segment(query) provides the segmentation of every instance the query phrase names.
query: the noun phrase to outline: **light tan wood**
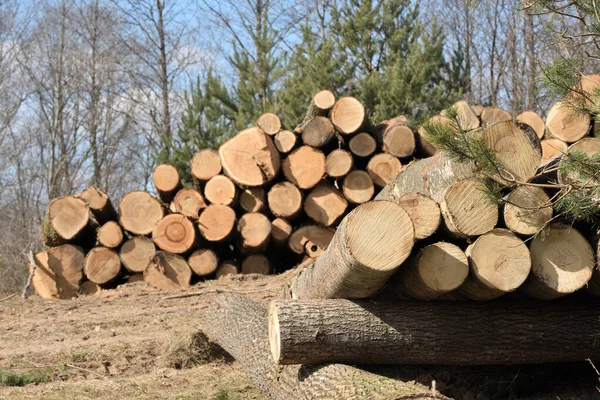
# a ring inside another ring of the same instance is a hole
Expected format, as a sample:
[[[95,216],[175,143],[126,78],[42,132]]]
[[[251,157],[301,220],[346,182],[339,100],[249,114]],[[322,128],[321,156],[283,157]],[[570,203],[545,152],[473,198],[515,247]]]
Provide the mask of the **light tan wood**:
[[[307,216],[318,224],[326,226],[330,226],[339,221],[345,213],[348,206],[348,203],[340,191],[330,184],[326,182],[321,182],[308,194],[304,202],[304,210]]]
[[[316,116],[305,124],[302,129],[302,140],[304,144],[314,147],[323,147],[329,144],[335,137],[335,128],[328,118],[320,116]]]
[[[542,151],[542,160],[540,166],[542,167],[547,165],[557,158],[562,157],[563,154],[567,152],[568,146],[565,142],[555,138],[549,138],[541,141]]]
[[[429,197],[422,194],[412,192],[401,195],[397,202],[408,214],[413,222],[415,230],[415,239],[418,240],[424,239],[432,235],[437,231],[442,219],[440,209],[437,203]]]
[[[600,75],[594,74],[589,75],[585,75],[581,77],[579,84],[575,91],[572,91],[572,95],[576,98],[582,95],[578,91],[584,92],[586,97],[585,103],[589,105],[591,103],[596,101],[595,95],[596,97],[598,90],[600,87]]]
[[[256,274],[269,275],[271,268],[269,260],[264,254],[254,254],[249,256],[244,259],[241,265],[241,274]]]
[[[177,254],[181,254],[186,253],[193,249],[197,244],[198,238],[194,224],[188,218],[181,214],[170,214],[161,219],[154,227],[152,233],[152,239],[158,248],[162,250]]]
[[[239,273],[239,269],[238,265],[235,261],[231,260],[224,260],[219,266],[216,272],[216,278],[220,278],[227,275],[235,275]]]
[[[165,211],[159,200],[153,197],[148,193],[144,191],[133,191],[126,194],[121,201],[119,205],[119,220],[120,224],[124,230],[136,235],[150,235],[155,224],[164,217]]]
[[[567,151],[567,155],[576,151],[584,153],[587,157],[592,157],[600,151],[600,139],[589,137],[581,140],[571,145]],[[558,173],[558,181],[563,184],[575,184],[592,187],[596,183],[582,178],[577,172],[569,172],[565,173],[559,170]],[[564,162],[561,160],[559,166]]]
[[[550,134],[554,137],[568,143],[572,143],[577,141],[588,135],[591,125],[591,119],[589,115],[577,114],[570,109],[568,105],[558,102],[550,109],[546,118],[546,125]]]
[[[239,197],[239,204],[242,209],[247,212],[261,212],[265,211],[266,207],[266,203],[265,192],[263,188],[248,188],[241,191]]]
[[[90,209],[88,203],[82,199],[71,195],[67,195],[55,199],[51,201],[48,207],[47,220],[48,225],[47,230],[43,230],[44,238],[47,245],[54,246],[78,240],[82,238],[82,236],[87,234],[86,229],[90,221]]]
[[[190,286],[192,272],[185,259],[178,255],[162,251],[157,252],[157,253],[143,273],[144,281],[157,288],[165,290],[176,290]]]
[[[309,241],[322,249],[325,249],[331,241],[335,232],[332,228],[327,228],[316,225],[305,225],[293,231],[289,237],[288,245],[291,251],[297,254],[305,254],[305,244]]]
[[[410,156],[414,153],[416,146],[416,142],[415,135],[411,128],[404,122],[400,122],[394,121],[393,123],[381,125],[377,130],[377,134],[383,151],[397,157],[405,158]]]
[[[188,264],[192,271],[197,275],[201,277],[209,276],[215,273],[217,269],[219,264],[219,260],[217,255],[214,250],[208,249],[198,249],[193,252],[188,259]]]
[[[549,197],[542,188],[529,186],[517,186],[507,197],[503,212],[505,224],[510,230],[518,234],[525,235],[533,235],[537,233],[551,220],[553,213],[552,204]]]
[[[343,193],[347,200],[355,204],[361,204],[371,200],[374,194],[374,186],[373,181],[367,172],[360,170],[354,170],[344,178],[343,187]]]
[[[124,238],[123,232],[119,224],[113,221],[109,221],[100,227],[97,233],[97,240],[99,244],[105,247],[110,248],[115,248],[119,246],[122,242]]]
[[[51,248],[50,250],[38,253],[33,257],[36,264],[31,283],[36,292],[40,297],[48,299],[70,299],[77,296],[83,276],[84,259],[85,253],[81,247],[69,244]],[[29,265],[30,271],[33,269],[33,265]]]
[[[98,284],[97,284],[91,281],[85,281],[80,285],[79,292],[80,295],[95,295],[103,290],[102,289]]]
[[[117,213],[112,203],[106,193],[94,186],[89,186],[76,196],[79,197],[88,203],[90,210],[98,222],[102,224],[110,220],[117,220]]]
[[[298,188],[291,183],[286,181],[275,184],[269,191],[267,197],[268,206],[272,213],[277,217],[289,219],[293,219],[297,217],[302,208],[302,194]]]
[[[246,213],[240,217],[237,226],[237,230],[239,242],[239,250],[244,254],[251,254],[264,252],[268,246],[271,234],[271,223],[265,215],[260,213]]]
[[[236,221],[236,215],[233,209],[229,206],[213,204],[204,209],[198,220],[198,225],[201,235],[210,242],[219,242],[227,240],[230,237],[234,230]]]
[[[221,173],[222,167],[220,158],[217,152],[211,149],[203,149],[196,152],[191,162],[191,172],[194,178],[195,178],[201,182],[205,182],[217,175]]]
[[[122,263],[128,271],[136,273],[143,272],[156,254],[156,248],[154,242],[149,238],[142,236],[137,236],[126,241],[121,247],[119,254]]]
[[[314,243],[309,240],[305,242],[304,248],[306,256],[310,259],[315,259],[320,256],[324,254],[325,250],[325,249]]]
[[[484,109],[484,106],[480,105],[472,105],[471,107],[472,109],[478,117],[480,117]]]
[[[350,135],[356,133],[359,129],[367,124],[367,116],[363,105],[355,97],[341,97],[334,105],[331,111],[331,121],[339,132],[343,135]]]
[[[274,143],[278,151],[283,154],[287,154],[293,150],[299,142],[296,134],[287,130],[283,130],[275,135],[274,139]]]
[[[325,173],[326,169],[326,160],[322,151],[306,145],[295,150],[284,160],[282,168],[285,178],[292,183],[301,189],[309,189],[315,186],[321,179]]]
[[[239,185],[250,187],[257,187],[269,182],[277,176],[280,168],[280,156],[270,137],[265,134],[262,130],[256,127],[252,127],[242,131],[222,145],[219,149],[219,155],[223,169],[229,178]]]
[[[422,157],[429,157],[435,155],[439,150],[436,145],[432,144],[430,141],[429,134],[423,125],[420,125],[417,130],[417,141],[416,145],[419,153]],[[449,125],[451,122],[447,117],[440,115],[433,115],[427,122],[444,125]]]
[[[327,155],[326,160],[326,172],[329,177],[334,178],[341,178],[347,175],[352,169],[354,165],[354,161],[352,155],[348,151],[341,149],[336,149]]]
[[[127,278],[127,283],[144,282],[144,277],[143,273],[137,273],[130,275],[128,279]]]
[[[499,107],[495,106],[490,106],[484,108],[480,116],[482,125],[484,126],[495,123],[499,122],[508,121],[512,119],[511,114],[507,111]]]
[[[374,154],[377,148],[377,143],[374,137],[368,133],[364,132],[356,135],[350,140],[348,146],[351,153],[360,158],[365,158],[369,157]]]
[[[280,118],[276,115],[272,113],[265,113],[260,116],[257,122],[257,126],[265,133],[270,136],[276,135],[282,128],[282,124]]]
[[[372,179],[374,184],[380,187],[383,187],[395,177],[401,169],[402,165],[398,158],[388,153],[383,153],[372,156],[367,165],[367,171]]]
[[[98,284],[104,284],[111,281],[117,277],[121,269],[121,262],[118,254],[114,250],[103,247],[93,247],[85,257],[84,266],[84,272],[86,277],[91,281]]]
[[[306,114],[302,122],[295,130],[296,133],[301,133],[305,125],[316,116],[327,116],[329,112],[335,103],[335,96],[331,91],[327,90],[322,90],[313,96],[310,104]]]
[[[274,244],[278,246],[282,246],[287,245],[290,235],[293,229],[291,224],[286,220],[282,218],[275,218],[271,223],[272,227],[271,232],[271,239]]]
[[[237,186],[227,176],[221,175],[217,175],[208,181],[204,189],[204,197],[212,204],[219,204],[229,206],[234,205],[237,201]]]
[[[453,105],[457,111],[457,120],[460,127],[463,131],[468,131],[476,129],[480,126],[480,121],[478,116],[475,112],[467,102],[462,100],[457,102]],[[440,114],[445,115],[444,111]]]
[[[29,263],[29,270],[30,274],[33,273],[31,280],[31,284],[35,291],[41,298],[48,299],[59,299],[60,295],[58,291],[55,272],[50,267],[48,261],[48,251],[43,251],[35,254],[33,260],[36,265]]]
[[[535,132],[539,139],[541,139],[544,137],[546,128],[544,120],[534,111],[528,110],[530,111],[525,111],[520,114],[516,117],[516,120],[522,123],[529,125]]]
[[[201,193],[194,189],[189,188],[185,188],[178,191],[172,203],[173,208],[173,212],[179,213],[194,220],[197,220],[201,212],[207,205]]]
[[[177,170],[174,166],[167,164],[161,164],[155,168],[152,176],[154,185],[160,198],[163,202],[168,203],[172,201],[177,191],[181,188],[181,184],[179,174]]]

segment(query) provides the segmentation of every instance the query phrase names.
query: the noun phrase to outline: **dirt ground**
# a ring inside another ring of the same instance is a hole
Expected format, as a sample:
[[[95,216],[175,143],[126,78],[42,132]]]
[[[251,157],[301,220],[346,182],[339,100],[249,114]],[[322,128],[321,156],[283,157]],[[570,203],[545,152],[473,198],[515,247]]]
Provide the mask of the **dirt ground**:
[[[181,293],[154,290],[142,282],[125,285],[93,295],[66,301],[47,301],[33,295],[24,302],[17,296],[0,302],[0,399],[206,399],[211,400],[266,399],[247,379],[240,365],[226,355],[216,352],[198,337],[204,323],[204,311],[218,295],[230,291],[241,292],[266,306],[269,300],[278,296],[287,275],[269,277],[255,276],[229,277],[197,284],[184,292],[202,292],[199,296],[168,300],[167,296]],[[460,368],[440,367],[399,367],[407,380],[415,380],[429,386],[434,380],[438,391],[460,400],[510,399],[600,399],[598,376],[588,362],[569,365]],[[26,376],[36,372],[43,377],[23,386],[11,386],[1,383],[3,374]]]

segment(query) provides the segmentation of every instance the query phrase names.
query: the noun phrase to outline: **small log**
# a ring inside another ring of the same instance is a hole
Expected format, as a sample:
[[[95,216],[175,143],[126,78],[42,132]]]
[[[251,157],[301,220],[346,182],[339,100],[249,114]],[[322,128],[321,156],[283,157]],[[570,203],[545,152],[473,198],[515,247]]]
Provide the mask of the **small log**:
[[[572,96],[576,98],[580,97],[581,95],[579,91],[583,92],[589,99],[585,99],[585,103],[589,105],[594,99],[600,85],[600,75],[594,74],[588,75],[583,75],[580,80],[579,85],[574,88],[575,90],[571,92]]]
[[[556,102],[548,113],[546,120],[546,125],[549,133],[554,137],[568,143],[572,143],[577,141],[588,135],[591,127],[591,117],[587,114],[579,114],[570,109],[569,106],[561,102]]]
[[[207,249],[198,249],[193,252],[188,259],[188,264],[192,271],[197,275],[201,277],[209,276],[215,273],[217,269],[219,264],[219,260],[217,254],[213,250]]]
[[[266,205],[265,192],[263,188],[248,188],[240,192],[239,199],[239,204],[242,209],[246,212],[262,212],[266,210]]]
[[[545,123],[543,119],[534,111],[528,110],[530,111],[525,111],[520,114],[516,117],[516,120],[529,126],[534,130],[537,136],[540,140],[544,137],[546,129]]]
[[[348,203],[342,194],[333,186],[326,182],[321,182],[308,194],[304,202],[304,210],[307,216],[318,224],[326,226],[331,226],[341,219],[345,213],[348,206]]]
[[[374,154],[377,148],[377,143],[374,137],[367,133],[363,132],[356,135],[349,141],[348,145],[350,152],[354,155],[359,158],[367,158]]]
[[[430,157],[436,154],[439,150],[436,145],[432,144],[430,141],[429,134],[426,130],[424,126],[420,125],[417,130],[416,145],[419,154],[423,157]],[[446,125],[451,122],[447,117],[440,115],[433,115],[427,122],[432,123]]]
[[[566,143],[558,139],[552,138],[541,140],[542,152],[542,160],[540,166],[541,168],[549,164],[556,159],[562,157],[563,154],[567,152],[568,146]]]
[[[116,221],[118,217],[117,213],[111,201],[105,192],[91,185],[76,196],[87,202],[92,213],[96,219],[101,225],[109,221]]]
[[[212,204],[219,204],[229,206],[233,206],[237,201],[237,186],[227,176],[221,175],[217,175],[208,181],[204,189],[204,197]]]
[[[328,176],[335,179],[342,178],[348,174],[352,169],[354,165],[354,161],[352,155],[348,151],[341,149],[336,149],[327,155],[326,160],[326,172]]]
[[[327,116],[327,115],[335,103],[335,96],[331,91],[327,90],[322,90],[313,96],[305,117],[302,123],[294,130],[298,133],[301,133],[303,129],[303,126],[311,120],[316,116]]]
[[[386,201],[374,201],[359,206],[343,219],[325,253],[316,259],[314,263],[301,271],[290,284],[290,296],[295,299],[328,298],[366,298],[378,292],[396,270],[410,254],[414,243],[414,228],[409,216],[401,207],[394,203]]]
[[[158,248],[165,251],[177,254],[183,254],[193,250],[198,243],[198,236],[194,224],[188,218],[181,214],[170,214],[161,219],[155,226],[152,231],[152,239]]]
[[[304,247],[306,256],[307,257],[311,259],[315,259],[319,257],[324,254],[325,250],[325,249],[314,243],[309,240],[305,243]]]
[[[600,139],[589,137],[581,140],[573,144],[568,148],[567,155],[576,151],[584,153],[586,156],[591,157],[600,152]],[[588,187],[592,187],[596,184],[581,178],[579,174],[575,171],[568,172],[564,172],[559,169],[558,174],[558,181],[562,184],[577,184]],[[562,158],[559,163],[559,168],[562,164]]]
[[[362,204],[372,199],[375,191],[373,181],[367,172],[360,170],[354,170],[345,177],[342,185],[343,193],[347,200],[355,204]]]
[[[224,276],[229,275],[235,275],[239,273],[239,268],[237,262],[236,262],[232,260],[224,260],[219,266],[216,272],[216,275],[217,279]]]
[[[274,139],[274,143],[278,151],[282,154],[287,154],[293,150],[297,146],[298,142],[298,137],[292,132],[287,130],[283,130],[275,135]]]
[[[181,183],[178,171],[174,166],[167,164],[161,164],[155,168],[152,176],[154,185],[158,195],[161,200],[166,203],[170,203],[179,189],[181,189]]]
[[[306,145],[319,148],[328,145],[335,137],[335,128],[329,119],[325,117],[316,116],[305,124],[302,129],[302,142]]]
[[[471,107],[472,109],[478,117],[480,117],[484,109],[484,106],[482,105],[472,105]]]
[[[388,290],[401,296],[405,295],[418,300],[433,300],[456,289],[463,284],[469,273],[469,264],[466,254],[458,247],[450,243],[438,242],[423,248],[401,266],[388,285]]]
[[[29,267],[31,278],[31,284],[36,292],[41,298],[48,299],[59,299],[60,295],[57,287],[56,276],[54,271],[49,267],[48,251],[43,251],[35,254],[33,260],[30,260]]]
[[[507,111],[499,107],[495,106],[490,106],[484,108],[480,116],[482,124],[484,127],[488,125],[500,122],[509,121],[512,119],[511,114]]]
[[[268,275],[271,270],[269,259],[263,254],[254,254],[249,256],[244,259],[241,265],[241,274],[257,274]]]
[[[311,189],[319,182],[325,173],[326,169],[326,160],[322,151],[306,145],[295,150],[284,160],[282,168],[285,178],[301,189]]]
[[[192,272],[185,259],[178,255],[162,251],[158,251],[148,266],[143,273],[144,281],[157,288],[165,290],[174,290],[190,286]]]
[[[75,242],[80,243],[86,241],[92,233],[89,229],[90,221],[90,209],[88,203],[82,199],[71,195],[67,195],[55,199],[50,202],[46,218],[42,227],[42,235],[44,242],[47,246],[56,246]]]
[[[333,238],[335,232],[332,228],[327,228],[316,225],[305,225],[292,232],[289,238],[288,245],[291,251],[301,255],[305,254],[305,245],[309,241],[320,248],[325,249],[330,243]]]
[[[119,205],[119,221],[124,230],[136,235],[150,235],[154,226],[165,216],[165,211],[159,200],[153,197],[147,192],[136,190],[128,193],[124,196]]]
[[[538,233],[551,220],[553,213],[552,204],[549,197],[542,188],[529,186],[518,186],[507,196],[503,214],[506,227],[517,234],[526,235],[533,235]]]
[[[142,236],[137,236],[126,241],[121,247],[119,254],[120,259],[122,263],[128,271],[135,273],[143,272],[154,257],[156,253],[156,248],[154,242],[149,238]]]
[[[201,212],[207,205],[201,193],[194,189],[189,188],[185,188],[178,191],[172,203],[173,208],[173,212],[176,212],[194,220],[198,219]]]
[[[260,128],[252,127],[242,131],[219,147],[219,155],[223,169],[229,178],[239,185],[249,187],[255,187],[264,185],[274,179],[277,175],[281,165],[279,153],[272,141]]]
[[[105,247],[110,248],[117,248],[122,242],[124,238],[123,232],[119,224],[113,221],[109,221],[102,225],[99,229],[97,233],[97,240],[99,244]]]
[[[198,220],[198,225],[201,235],[210,242],[222,242],[228,240],[234,231],[236,220],[236,215],[234,210],[230,207],[223,205],[213,204],[204,209]]]
[[[406,211],[413,222],[415,230],[415,239],[420,240],[424,239],[434,234],[438,229],[442,219],[440,209],[437,203],[427,196],[417,193],[408,193],[401,196],[396,202]]]
[[[367,165],[367,171],[376,186],[383,187],[397,175],[402,166],[397,157],[387,153],[382,153],[374,156],[370,159]]]
[[[239,250],[244,254],[248,254],[261,253],[265,251],[268,245],[271,234],[271,223],[265,215],[260,213],[246,213],[238,220],[237,229],[239,244]]]
[[[85,253],[81,247],[69,244],[51,248],[50,250],[38,253],[34,256],[35,268],[31,263],[29,267],[33,272],[31,283],[37,293],[43,298],[49,299],[53,298],[70,299],[77,296],[83,276],[84,261]]]
[[[289,182],[281,182],[274,185],[268,193],[267,200],[271,212],[277,217],[292,219],[296,218],[299,214],[302,208],[302,194],[298,188]]]
[[[98,284],[97,284],[91,281],[86,281],[80,284],[79,293],[81,295],[95,295],[103,290],[102,289]]]
[[[287,245],[288,241],[293,229],[291,224],[286,220],[282,218],[275,218],[271,223],[272,227],[271,232],[271,241],[276,245],[281,247],[282,246]]]
[[[282,130],[282,124],[280,118],[276,115],[272,113],[265,113],[260,116],[257,122],[257,126],[265,133],[270,136],[274,136],[275,135]]]
[[[222,167],[219,155],[216,151],[209,149],[203,149],[196,152],[191,162],[191,172],[194,178],[203,183],[209,180],[213,177],[221,173]]]
[[[475,112],[467,102],[462,100],[454,103],[453,107],[455,107],[457,111],[457,119],[459,127],[464,131],[470,131],[476,129],[480,127],[480,121],[478,116]],[[445,116],[445,112],[442,111],[441,115]]]
[[[383,151],[397,157],[403,158],[412,156],[416,147],[416,139],[413,130],[404,122],[395,122],[388,124],[381,124],[376,131],[376,135]]]
[[[133,274],[128,277],[127,282],[128,283],[142,282],[144,281],[144,277],[143,273],[135,273],[137,274]]]
[[[89,281],[99,284],[104,284],[113,280],[118,276],[121,268],[121,262],[118,254],[114,250],[100,246],[92,248],[85,257],[84,264],[84,272]]]
[[[339,133],[343,135],[352,135],[364,127],[368,127],[368,120],[366,112],[360,101],[353,97],[343,97],[336,101],[331,111],[331,121],[334,125]]]
[[[532,264],[531,273],[522,288],[527,295],[542,300],[551,300],[574,292],[585,286],[591,278],[595,265],[595,254],[591,246],[584,236],[573,227],[556,224],[552,224],[547,229],[544,234],[535,236],[531,242],[530,248]]]

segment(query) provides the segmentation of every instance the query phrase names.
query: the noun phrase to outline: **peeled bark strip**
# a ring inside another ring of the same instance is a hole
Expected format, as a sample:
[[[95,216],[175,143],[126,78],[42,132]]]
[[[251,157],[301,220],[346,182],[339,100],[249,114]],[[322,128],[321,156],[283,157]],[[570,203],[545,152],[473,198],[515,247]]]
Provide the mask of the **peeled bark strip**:
[[[198,220],[198,225],[201,235],[210,242],[221,242],[226,240],[230,237],[234,230],[236,221],[236,215],[234,210],[230,207],[222,205],[213,204],[204,209]]]
[[[136,235],[150,235],[156,223],[164,217],[165,211],[160,202],[145,191],[132,191],[124,196],[119,205],[119,221],[124,230]]]
[[[274,244],[278,246],[282,246],[287,245],[288,241],[293,229],[291,224],[283,218],[277,218],[271,222],[272,227],[271,232],[271,240]]]
[[[207,205],[202,195],[197,190],[189,188],[185,188],[178,191],[172,203],[174,211],[194,220],[198,219],[202,209],[206,208]]]
[[[203,277],[211,275],[215,273],[218,267],[219,260],[217,254],[213,250],[207,249],[198,249],[192,253],[188,259],[188,264],[192,271],[197,275]]]
[[[143,272],[154,257],[156,253],[156,248],[154,243],[151,239],[141,236],[134,237],[126,241],[121,247],[119,254],[122,263],[128,271],[136,273]]]
[[[114,207],[109,198],[104,191],[92,186],[90,186],[82,191],[77,197],[81,198],[88,203],[90,210],[98,222],[102,224],[112,220],[117,220],[118,215]]]
[[[89,281],[99,284],[104,284],[112,280],[118,276],[121,268],[121,262],[118,254],[114,250],[103,247],[96,247],[91,249],[85,257],[84,266],[84,272]]]
[[[557,158],[561,157],[568,150],[568,145],[564,142],[558,139],[552,138],[548,139],[541,140],[542,152],[542,160],[540,166],[542,167],[548,164]]]
[[[414,228],[409,216],[401,207],[394,203],[386,201],[376,201],[361,205],[346,216],[339,226],[325,253],[310,266],[302,270],[292,282],[290,290],[292,298],[298,299],[325,298],[365,298],[377,293],[400,265],[409,256],[414,244]]]
[[[289,219],[293,219],[297,217],[302,208],[302,194],[298,188],[289,182],[280,182],[272,187],[267,196],[267,202],[272,213],[277,217]]]
[[[330,143],[335,137],[335,128],[328,118],[317,116],[312,119],[305,124],[302,129],[302,140],[304,144],[314,147],[323,147]]]
[[[571,110],[568,105],[558,102],[550,110],[546,118],[546,125],[550,134],[554,137],[568,143],[572,143],[577,141],[588,135],[591,125],[591,118],[587,113],[586,115],[578,114]]]
[[[413,222],[415,230],[415,239],[418,240],[424,239],[434,234],[438,229],[442,219],[440,209],[437,203],[427,196],[417,193],[408,193],[401,196],[396,202],[398,204],[406,211]]]
[[[377,148],[377,143],[374,137],[373,137],[368,133],[363,132],[356,135],[350,140],[348,146],[351,153],[360,158],[365,158],[369,157],[374,154]]]
[[[265,192],[263,188],[249,188],[240,192],[239,199],[239,204],[242,209],[247,212],[262,212],[265,210],[266,206]]]
[[[358,204],[364,203],[372,199],[375,191],[373,181],[367,172],[359,170],[353,171],[344,178],[343,187],[343,194],[351,203]]]
[[[239,273],[239,268],[236,262],[232,260],[224,260],[219,266],[216,272],[216,277],[219,278],[228,275],[234,275]]]
[[[208,322],[204,330],[208,337],[217,343],[240,363],[254,385],[274,400],[291,400],[320,399],[337,400],[358,399],[381,400],[415,400],[444,399],[444,396],[436,394],[431,390],[418,384],[410,384],[343,364],[277,366],[271,355],[269,343],[267,311],[247,298],[237,295],[226,295],[218,297],[206,315]]]
[[[600,139],[596,138],[585,138],[570,146],[567,152],[569,154],[576,151],[581,152],[590,157],[591,157],[600,152]],[[558,174],[558,181],[563,184],[572,184],[576,183],[582,185],[593,186],[594,184],[586,180],[582,180],[579,174],[576,172],[562,173],[559,169]],[[562,159],[559,164],[559,167],[562,163]]]
[[[242,274],[257,274],[268,275],[271,269],[269,259],[263,254],[254,254],[245,258],[241,266],[241,270]]]
[[[161,219],[155,226],[152,232],[152,239],[158,248],[162,250],[177,254],[187,253],[194,248],[198,241],[196,230],[194,224],[188,218],[181,214],[170,214]]]
[[[484,108],[481,114],[481,121],[483,126],[495,123],[512,120],[511,114],[505,110],[501,109],[500,107],[494,106],[490,106]]]
[[[239,250],[244,254],[248,254],[261,253],[265,251],[268,245],[271,234],[271,223],[267,217],[260,213],[245,213],[239,220],[237,226],[237,230],[239,238]]]
[[[276,115],[272,113],[265,113],[260,116],[257,122],[257,126],[265,133],[270,136],[276,135],[282,128],[282,124],[280,118]]]
[[[516,120],[522,123],[529,125],[535,132],[538,138],[541,139],[544,137],[546,128],[544,120],[534,111],[525,111],[520,114],[516,117]]]
[[[540,231],[550,220],[553,214],[553,209],[549,197],[542,188],[529,186],[518,186],[507,196],[504,208],[504,220],[507,227],[512,231],[518,234],[527,235],[533,235]]]
[[[407,302],[395,303],[340,300],[279,300],[272,302],[269,311],[269,335],[273,358],[280,364],[310,364],[326,362],[341,362],[351,364],[388,364],[489,365],[567,362],[600,357],[600,348],[595,343],[595,335],[600,330],[599,303],[562,303],[532,302],[492,303],[452,302],[433,304],[425,302]]]
[[[210,203],[231,206],[235,204],[237,200],[237,186],[227,176],[221,175],[217,175],[208,181],[204,189],[204,196]]]
[[[543,300],[554,299],[574,292],[585,286],[590,279],[595,266],[595,255],[590,244],[574,227],[554,224],[547,228],[545,234],[536,236],[532,241],[530,248],[532,264],[531,273],[523,286],[524,292],[532,297]]]
[[[468,103],[465,101],[458,101],[453,105],[457,110],[457,118],[459,126],[462,130],[467,131],[474,130],[480,126],[480,121],[478,116]],[[444,113],[442,111],[442,116]]]
[[[327,155],[326,160],[326,172],[329,177],[334,178],[341,178],[347,175],[352,169],[354,165],[354,161],[352,155],[348,151],[341,149],[336,149]]]
[[[201,182],[205,182],[209,180],[213,177],[221,173],[222,167],[219,155],[216,151],[209,149],[202,149],[197,152],[192,159],[191,164],[191,172],[194,177]]]
[[[292,183],[302,189],[309,189],[315,186],[321,179],[325,173],[326,169],[326,160],[322,151],[306,145],[295,150],[284,160],[282,168],[285,178]]]
[[[331,121],[339,132],[343,135],[351,135],[357,132],[360,128],[365,127],[368,123],[366,112],[363,105],[355,97],[342,97],[334,105],[331,112]]]
[[[394,122],[390,124],[382,124],[377,131],[378,138],[383,151],[397,157],[403,158],[411,156],[415,152],[416,144],[415,135],[411,128],[404,122]]]
[[[90,209],[88,203],[82,199],[71,195],[67,195],[55,199],[51,201],[48,207],[48,211],[42,231],[43,238],[46,245],[51,246],[56,246],[72,242],[85,240],[84,236],[92,233],[87,229],[90,222]]]
[[[161,200],[166,203],[171,202],[177,192],[181,187],[181,183],[178,171],[174,166],[166,164],[161,164],[155,168],[152,176],[154,185]]]
[[[274,143],[278,151],[283,154],[287,154],[295,148],[298,143],[298,137],[292,132],[287,130],[283,130],[276,134],[274,138]]]
[[[312,220],[319,224],[326,226],[331,226],[343,216],[347,208],[348,203],[342,194],[333,186],[326,182],[321,182],[308,194],[304,202],[304,211]]]
[[[180,256],[159,250],[143,273],[144,281],[157,288],[165,290],[173,290],[183,288],[189,286],[192,274],[192,272],[185,259]]]
[[[335,103],[335,96],[331,91],[327,90],[322,90],[313,96],[305,117],[303,121],[295,130],[297,132],[302,132],[304,125],[317,116],[327,116],[327,115]]]
[[[459,289],[459,293],[469,299],[477,301],[491,300],[504,294],[515,290],[525,282],[531,270],[531,257],[528,249],[524,242],[513,233],[505,229],[495,229],[490,232],[481,236],[467,249],[466,253],[469,258],[471,273],[468,279]]]
[[[252,127],[242,131],[219,147],[219,155],[223,169],[229,177],[236,183],[243,186],[252,187],[260,186],[271,181],[278,174],[281,164],[279,154],[271,139],[260,128]]]
[[[333,238],[335,232],[332,228],[327,228],[315,225],[305,225],[293,231],[289,238],[288,245],[291,251],[297,254],[305,254],[305,245],[309,241],[323,250],[329,245]]]
[[[388,285],[388,290],[420,300],[432,300],[461,286],[469,274],[469,266],[467,256],[459,247],[450,243],[439,242],[423,248],[414,256],[401,266]]]
[[[108,248],[117,248],[122,242],[124,238],[123,232],[119,224],[113,221],[109,221],[101,226],[97,233],[97,240],[99,244]]]
[[[369,160],[367,167],[367,171],[371,177],[376,186],[383,187],[397,175],[402,166],[398,158],[386,153],[382,153],[374,156]]]

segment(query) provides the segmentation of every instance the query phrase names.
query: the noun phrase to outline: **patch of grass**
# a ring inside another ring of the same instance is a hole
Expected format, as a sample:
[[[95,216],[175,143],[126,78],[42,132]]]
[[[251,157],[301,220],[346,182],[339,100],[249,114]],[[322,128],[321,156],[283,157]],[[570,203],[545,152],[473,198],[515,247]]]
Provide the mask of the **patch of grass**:
[[[0,369],[0,384],[10,386],[23,386],[34,383],[40,383],[49,381],[51,379],[52,371],[46,368],[41,369],[36,369],[23,373],[18,373],[8,370],[4,369]]]
[[[209,342],[208,338],[202,333],[195,330],[185,330],[173,333],[170,337],[170,339],[163,347],[162,352],[162,356],[164,363],[167,367],[179,369],[190,368],[195,366],[205,364],[217,360],[229,360],[230,356],[219,347]]]
[[[230,400],[229,391],[226,389],[221,389],[215,396],[213,399],[214,400]]]

